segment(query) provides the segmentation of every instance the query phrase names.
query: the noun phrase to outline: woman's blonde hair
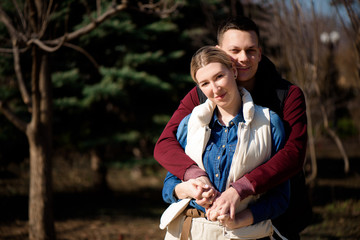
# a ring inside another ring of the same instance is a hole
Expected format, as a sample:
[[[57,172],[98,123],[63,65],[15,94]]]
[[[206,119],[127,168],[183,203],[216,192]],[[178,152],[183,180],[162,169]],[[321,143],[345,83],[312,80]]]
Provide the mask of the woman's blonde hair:
[[[227,68],[231,69],[233,65],[233,63],[231,59],[224,51],[219,48],[212,46],[203,46],[205,47],[200,48],[193,56],[191,60],[190,69],[191,76],[193,80],[197,83],[196,74],[199,69],[211,63],[220,63],[227,67]]]

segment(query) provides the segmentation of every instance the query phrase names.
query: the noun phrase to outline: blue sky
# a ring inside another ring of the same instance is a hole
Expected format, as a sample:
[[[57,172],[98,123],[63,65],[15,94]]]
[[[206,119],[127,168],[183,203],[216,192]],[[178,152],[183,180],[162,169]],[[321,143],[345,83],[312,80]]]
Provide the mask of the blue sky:
[[[333,16],[337,18],[338,18],[338,15],[336,11],[335,7],[331,6],[330,4],[331,0],[313,0],[314,2],[315,10],[321,14],[326,15]],[[347,13],[344,7],[339,6],[339,12],[345,22],[349,22],[350,21],[348,17]],[[312,1],[306,0],[305,1],[301,1],[306,5],[310,6],[311,2]],[[358,1],[354,1],[355,5],[353,5],[357,7],[357,12],[359,12],[359,5]]]

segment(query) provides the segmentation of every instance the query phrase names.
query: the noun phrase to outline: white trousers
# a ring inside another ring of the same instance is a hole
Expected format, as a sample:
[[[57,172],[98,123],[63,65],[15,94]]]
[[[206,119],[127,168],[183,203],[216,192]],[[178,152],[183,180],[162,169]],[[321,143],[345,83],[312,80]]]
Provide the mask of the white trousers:
[[[219,222],[215,222],[209,221],[204,218],[193,218],[190,232],[189,236],[189,240],[218,240],[241,239],[257,239],[273,235],[273,228],[271,220],[264,221],[254,225],[233,230],[229,230],[223,226],[220,225]],[[185,217],[183,213],[169,224],[167,228],[167,232],[164,239],[167,240],[179,240],[181,235],[182,227]]]

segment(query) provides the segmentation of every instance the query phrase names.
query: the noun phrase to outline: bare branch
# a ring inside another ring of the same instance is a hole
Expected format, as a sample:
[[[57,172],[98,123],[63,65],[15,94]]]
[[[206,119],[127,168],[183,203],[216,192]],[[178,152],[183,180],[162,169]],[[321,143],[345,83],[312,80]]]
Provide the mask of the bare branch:
[[[13,25],[10,18],[8,16],[3,10],[0,5],[0,21],[3,22],[7,29],[10,35],[10,36],[14,41],[14,39],[18,39],[23,41],[26,42],[26,38],[21,32],[16,30],[16,29]]]
[[[102,11],[101,6],[101,0],[96,0],[97,10],[97,16],[100,16]]]
[[[15,72],[18,82],[19,88],[22,98],[24,102],[28,107],[29,111],[31,111],[31,100],[28,92],[26,88],[22,73],[21,69],[20,58],[20,53],[16,41],[13,41],[13,48],[14,64],[14,68]]]
[[[335,9],[338,16],[343,27],[343,28],[348,35],[351,36],[349,29],[347,28],[343,18],[340,12],[339,8],[337,4],[334,4]]]
[[[30,124],[30,125],[35,126],[39,126],[40,121],[41,109],[40,105],[41,101],[41,98],[39,86],[39,75],[41,67],[42,62],[38,60],[40,60],[41,59],[40,52],[37,48],[33,46],[32,49],[32,60],[31,81],[31,88],[32,96],[31,94],[32,100],[32,118]]]
[[[12,123],[20,130],[26,133],[27,123],[23,121],[14,114],[8,107],[4,102],[0,101],[0,110],[8,120]]]
[[[109,7],[105,13],[98,17],[94,21],[83,27],[71,33],[68,33],[66,40],[70,41],[79,37],[85,34],[86,34],[94,29],[100,24],[109,18],[113,16],[127,7],[127,1],[123,0],[122,3],[117,5],[113,7]],[[45,41],[46,44],[51,45],[57,45],[62,41],[63,37],[63,36],[56,39]]]
[[[0,53],[8,53],[13,54],[13,49],[11,48],[0,48]],[[25,48],[24,48],[17,50],[20,52],[18,53],[23,53],[27,51],[29,48],[27,47]]]
[[[22,98],[24,102],[28,107],[30,112],[31,110],[31,102],[29,94],[25,86],[24,80],[22,74],[20,62],[20,52],[18,46],[18,41],[25,40],[26,38],[18,31],[15,28],[12,24],[10,19],[0,6],[0,19],[5,25],[6,26],[11,38],[12,42],[12,47],[13,45],[12,51],[14,58],[14,68],[15,72],[18,82],[19,88]]]
[[[358,32],[359,26],[359,17],[354,11],[351,5],[352,4],[347,1],[343,0],[342,2],[344,6],[351,21],[351,22],[354,32]]]
[[[41,49],[47,52],[54,52],[58,50],[64,43],[67,38],[67,35],[64,35],[61,40],[61,41],[58,45],[54,47],[50,47],[43,43],[41,40],[37,39],[32,39],[27,42],[27,45],[30,46],[31,44],[35,44],[36,45]]]
[[[37,24],[38,24],[36,29],[39,30],[40,24],[39,25],[40,21],[38,20],[42,19],[43,16],[42,15],[44,11],[43,10],[45,2],[46,1],[33,0],[34,4],[36,8],[37,22],[36,20]]]
[[[64,46],[71,48],[85,55],[92,63],[97,70],[99,67],[99,66],[95,59],[84,49],[80,47],[70,43],[64,43]]]
[[[13,49],[7,48],[0,48],[0,53],[11,53],[12,54],[13,53]]]
[[[91,21],[94,21],[93,17],[92,17],[90,8],[86,0],[81,0],[81,1],[84,6],[86,10],[87,15]],[[97,15],[100,16],[100,14]]]
[[[51,9],[53,5],[53,0],[50,0],[48,5],[47,10],[44,16],[43,15],[42,25],[39,33],[38,36],[39,39],[43,36],[45,32],[48,25],[48,24],[50,17],[51,13]]]
[[[180,1],[174,0],[161,0],[156,3],[154,3],[151,1],[147,4],[143,4],[139,2],[138,4],[141,11],[149,12],[154,13],[160,16],[161,17],[166,17],[168,16],[177,9],[177,7],[181,4]]]
[[[26,19],[25,19],[24,15],[23,15],[21,10],[16,0],[13,0],[13,3],[16,9],[22,24],[23,29],[24,31],[27,27]]]
[[[52,99],[53,99],[52,95],[51,78],[49,68],[48,54],[47,53],[43,54],[42,54],[40,62],[41,65],[39,71],[39,82],[40,104],[40,118],[42,123],[47,122],[49,123],[52,122],[52,108],[53,110],[52,103]],[[50,134],[51,130],[49,128],[48,134]]]
[[[38,27],[36,23],[37,11],[36,12],[37,5],[36,7],[34,1],[28,0],[26,0],[26,4],[28,4],[29,10],[29,15],[27,17],[28,21],[30,25],[29,29],[31,33],[35,33],[38,32]]]

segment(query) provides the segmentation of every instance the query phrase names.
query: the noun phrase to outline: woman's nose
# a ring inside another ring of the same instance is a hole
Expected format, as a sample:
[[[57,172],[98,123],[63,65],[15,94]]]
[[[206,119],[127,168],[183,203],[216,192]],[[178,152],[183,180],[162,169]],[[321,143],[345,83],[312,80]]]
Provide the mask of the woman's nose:
[[[221,86],[217,83],[213,83],[212,85],[212,89],[214,93],[218,92],[221,88]]]

